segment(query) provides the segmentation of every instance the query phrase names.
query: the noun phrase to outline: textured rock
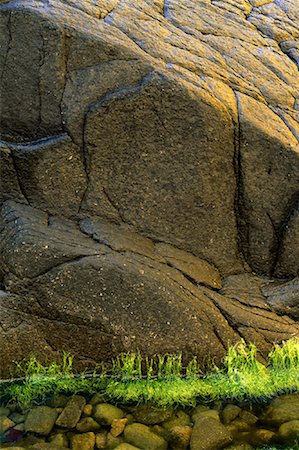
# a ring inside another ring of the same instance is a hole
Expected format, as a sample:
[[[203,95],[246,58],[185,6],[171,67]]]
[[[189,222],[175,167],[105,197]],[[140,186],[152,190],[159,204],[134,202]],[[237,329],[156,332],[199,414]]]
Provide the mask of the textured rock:
[[[16,145],[7,144],[12,152],[16,170],[23,194],[30,204],[35,207],[43,210],[53,215],[60,215],[68,217],[75,215],[78,211],[81,205],[81,200],[86,188],[86,177],[79,147],[74,144],[68,135],[62,135],[52,138],[40,140],[30,144]]]
[[[113,405],[106,403],[102,403],[95,406],[93,415],[96,420],[100,423],[106,424],[107,425],[111,425],[114,419],[122,419],[124,416],[124,412],[119,408]]]
[[[74,428],[78,423],[82,412],[85,405],[86,401],[84,397],[78,395],[74,395],[68,402],[61,413],[58,417],[56,421],[56,425],[67,428]],[[90,429],[85,431],[91,431]]]
[[[266,296],[268,304],[278,313],[282,315],[288,315],[296,320],[299,320],[299,278],[295,278],[288,282],[282,284],[280,283],[273,286],[270,284],[263,288],[263,294]]]
[[[54,357],[57,349],[64,348],[78,355],[83,365],[138,345],[145,353],[182,350],[187,355],[222,357],[228,345],[241,337],[256,343],[264,355],[273,342],[298,334],[297,291],[286,281],[297,276],[299,268],[298,215],[299,149],[298,6],[296,0],[220,0],[193,2],[186,0],[158,1],[78,0],[6,0],[0,4],[1,127],[0,172],[0,202],[2,209],[0,228],[0,279],[6,294],[0,296],[1,320],[1,344],[5,365],[1,370],[7,374],[12,360],[34,354]],[[281,302],[269,290],[274,276],[286,279]]]
[[[147,405],[143,406],[137,406],[133,411],[133,416],[136,422],[141,423],[147,425],[159,424],[159,423],[163,422],[171,417],[173,413],[173,409],[161,409],[149,406],[150,405]]]
[[[191,450],[212,450],[216,448],[221,448],[226,446],[232,442],[232,438],[230,434],[225,427],[216,419],[209,417],[202,417],[195,421],[191,437],[190,446]]]
[[[71,448],[74,450],[93,450],[95,445],[95,434],[91,432],[86,433],[78,434],[77,434],[71,437]]]
[[[278,426],[284,423],[299,420],[299,394],[288,395],[288,394],[277,398],[273,400],[270,404],[266,409],[261,419],[262,423]]]
[[[161,437],[151,431],[150,428],[145,425],[137,423],[129,425],[125,428],[124,435],[126,441],[130,444],[144,450],[167,450],[167,442]]]
[[[57,414],[56,410],[46,406],[38,406],[38,407],[31,409],[26,419],[25,424],[25,428],[26,432],[30,431],[39,434],[44,435],[48,435],[51,431],[55,423],[58,414]]]

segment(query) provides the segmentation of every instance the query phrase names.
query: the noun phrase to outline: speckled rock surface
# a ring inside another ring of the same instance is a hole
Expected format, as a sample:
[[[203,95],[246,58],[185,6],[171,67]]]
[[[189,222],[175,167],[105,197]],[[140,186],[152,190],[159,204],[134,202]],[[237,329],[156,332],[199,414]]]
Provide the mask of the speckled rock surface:
[[[84,366],[136,345],[146,352],[182,350],[187,354],[222,356],[228,343],[243,337],[256,343],[265,353],[273,341],[298,335],[298,285],[288,285],[287,305],[279,305],[260,291],[275,278],[293,279],[298,275],[299,119],[298,35],[299,9],[297,0],[191,0],[142,0],[138,1],[98,0],[6,0],[0,2],[1,127],[0,170],[1,235],[0,280],[5,295],[0,295],[1,327],[0,341],[4,356],[3,376],[8,373],[11,360],[29,355],[29,351],[54,357],[57,349],[62,347],[78,355]],[[70,338],[76,333],[77,343]]]

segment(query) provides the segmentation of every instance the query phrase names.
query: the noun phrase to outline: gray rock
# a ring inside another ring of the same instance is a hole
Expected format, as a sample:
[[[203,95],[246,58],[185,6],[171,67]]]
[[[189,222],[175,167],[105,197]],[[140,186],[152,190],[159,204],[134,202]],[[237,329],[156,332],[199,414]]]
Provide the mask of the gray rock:
[[[82,161],[79,147],[73,143],[69,135],[63,134],[61,135],[38,141],[19,145],[7,144],[14,156],[15,166],[23,194],[31,206],[41,209],[53,215],[58,215],[68,217],[75,215],[79,210],[82,198],[86,188],[86,175]]]
[[[193,279],[196,283],[203,284],[215,289],[220,289],[222,286],[220,272],[214,267],[205,261],[195,257],[191,254],[178,249],[168,244],[157,243],[155,247],[156,252],[161,255],[166,259],[167,263],[181,271],[185,274]]]
[[[84,407],[86,403],[85,397],[77,395],[73,395],[70,399],[59,416],[56,421],[56,425],[66,428],[74,428],[78,423],[82,413]]]
[[[290,281],[282,283],[276,283],[273,285],[269,284],[263,288],[263,292],[266,298],[269,305],[278,313],[282,315],[284,314],[289,316],[297,320],[299,319],[299,278],[297,277]]]
[[[130,425],[125,428],[124,433],[125,441],[134,446],[138,447],[143,450],[167,450],[167,442],[161,437],[151,431],[150,428],[143,424],[135,423]]]
[[[43,435],[48,435],[51,431],[54,426],[58,415],[55,409],[53,409],[47,406],[39,406],[30,410],[26,419],[25,424],[25,430],[28,432],[32,432]]]
[[[233,439],[231,435],[224,426],[218,420],[211,417],[201,417],[195,422],[192,433],[191,438],[190,446],[191,450],[209,450],[220,449],[226,446],[231,443]]]

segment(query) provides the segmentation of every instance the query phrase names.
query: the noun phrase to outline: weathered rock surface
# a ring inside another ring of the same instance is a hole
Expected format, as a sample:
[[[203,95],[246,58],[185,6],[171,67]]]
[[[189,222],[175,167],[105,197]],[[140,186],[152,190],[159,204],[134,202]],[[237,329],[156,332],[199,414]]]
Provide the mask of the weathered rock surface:
[[[187,354],[222,356],[228,343],[243,337],[260,345],[262,352],[267,352],[272,341],[298,335],[298,285],[289,280],[298,276],[299,264],[299,149],[298,4],[296,0],[255,0],[151,1],[85,0],[5,0],[0,3],[1,128],[0,167],[0,201],[2,208],[0,227],[0,277],[5,293],[0,299],[2,329],[0,339],[7,371],[11,361],[32,351],[53,356],[61,348],[75,352],[86,364],[138,345],[144,352],[184,350]],[[278,285],[283,298],[278,301],[275,290]],[[284,278],[277,284],[272,282],[273,277]]]

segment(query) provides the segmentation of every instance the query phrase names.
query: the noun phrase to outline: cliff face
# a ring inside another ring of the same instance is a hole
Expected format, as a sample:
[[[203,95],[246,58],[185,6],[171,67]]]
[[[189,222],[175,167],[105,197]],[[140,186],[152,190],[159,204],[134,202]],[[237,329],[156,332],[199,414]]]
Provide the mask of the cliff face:
[[[1,232],[1,273],[5,294],[0,297],[3,347],[8,368],[11,359],[28,354],[29,348],[37,353],[68,349],[88,360],[102,358],[135,345],[148,352],[184,350],[187,354],[221,356],[228,343],[243,337],[256,342],[266,352],[272,341],[298,334],[299,210],[299,59],[298,36],[299,10],[297,0],[225,0],[109,1],[7,0],[0,2],[1,52],[1,120],[2,140],[0,172]],[[283,300],[278,300],[277,292],[282,292]]]

